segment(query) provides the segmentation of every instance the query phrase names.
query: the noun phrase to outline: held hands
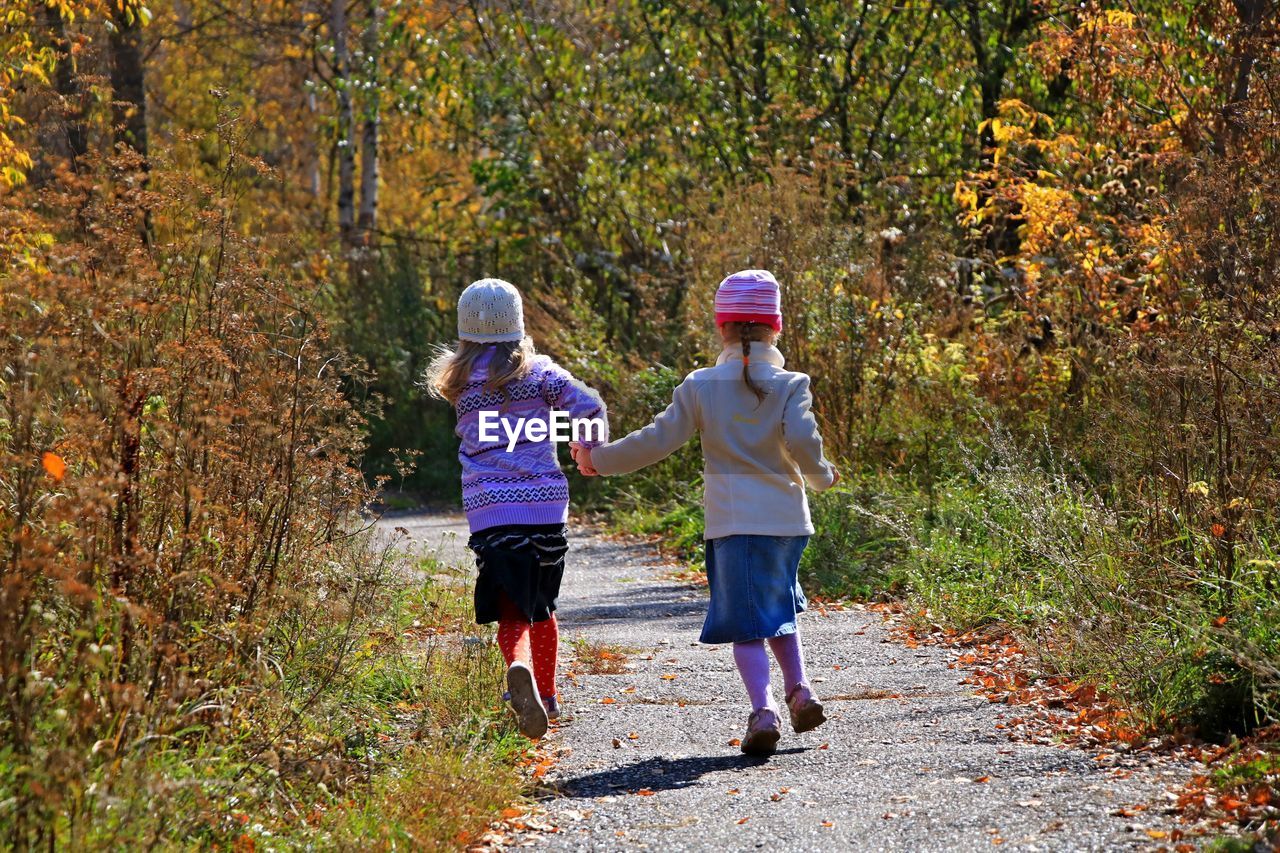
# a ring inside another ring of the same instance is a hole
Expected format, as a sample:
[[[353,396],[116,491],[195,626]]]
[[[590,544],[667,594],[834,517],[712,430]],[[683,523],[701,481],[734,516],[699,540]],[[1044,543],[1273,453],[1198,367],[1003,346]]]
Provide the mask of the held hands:
[[[575,442],[569,444],[571,456],[578,467],[581,474],[590,477],[599,475],[597,471],[592,464],[591,455],[591,449]]]

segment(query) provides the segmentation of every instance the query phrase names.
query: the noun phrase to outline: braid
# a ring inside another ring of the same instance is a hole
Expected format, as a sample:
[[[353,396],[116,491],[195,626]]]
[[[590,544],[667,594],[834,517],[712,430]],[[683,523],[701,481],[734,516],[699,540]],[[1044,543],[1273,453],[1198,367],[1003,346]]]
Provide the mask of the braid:
[[[741,340],[743,359],[743,379],[748,388],[756,397],[759,402],[763,402],[766,392],[755,383],[749,373],[751,334],[755,332],[759,324],[744,324],[741,336]]]

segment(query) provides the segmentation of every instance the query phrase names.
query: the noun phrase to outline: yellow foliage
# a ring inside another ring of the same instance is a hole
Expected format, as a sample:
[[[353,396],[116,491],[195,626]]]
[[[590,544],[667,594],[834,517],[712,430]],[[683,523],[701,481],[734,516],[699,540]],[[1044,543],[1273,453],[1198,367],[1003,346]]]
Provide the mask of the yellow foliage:
[[[1078,217],[1078,204],[1072,192],[1061,188],[1042,185],[1032,182],[1021,183],[1019,198],[1022,205],[1024,224],[1020,233],[1026,245],[1027,251],[1032,253],[1046,251],[1057,239],[1058,227],[1070,232]]]
[[[974,211],[979,205],[979,198],[975,189],[967,184],[963,181],[957,181],[953,195],[953,199],[958,206],[963,210],[968,211]]]
[[[1131,12],[1117,9],[1105,9],[1099,13],[1087,16],[1080,22],[1080,28],[1083,32],[1090,33],[1116,28],[1132,29],[1137,21],[1136,15]]]

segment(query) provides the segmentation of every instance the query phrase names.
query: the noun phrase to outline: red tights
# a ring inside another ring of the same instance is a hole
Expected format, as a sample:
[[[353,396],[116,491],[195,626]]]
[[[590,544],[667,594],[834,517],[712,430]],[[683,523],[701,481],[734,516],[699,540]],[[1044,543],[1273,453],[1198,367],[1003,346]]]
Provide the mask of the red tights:
[[[547,620],[531,623],[505,593],[501,593],[497,639],[500,649],[508,665],[518,660],[530,665],[541,696],[547,698],[556,696],[556,672],[558,649],[558,628],[554,614]]]

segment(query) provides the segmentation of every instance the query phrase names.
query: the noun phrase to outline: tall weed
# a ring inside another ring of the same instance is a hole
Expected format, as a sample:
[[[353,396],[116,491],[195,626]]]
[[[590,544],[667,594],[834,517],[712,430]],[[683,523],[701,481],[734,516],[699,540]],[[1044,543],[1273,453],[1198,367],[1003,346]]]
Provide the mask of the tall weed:
[[[1045,667],[1098,682],[1128,703],[1153,726],[1193,724],[1208,732],[1241,731],[1273,718],[1277,693],[1278,616],[1262,556],[1248,562],[1258,570],[1233,578],[1230,599],[1242,605],[1223,612],[1221,579],[1197,573],[1141,540],[1142,527],[1099,498],[1080,469],[1055,454],[1044,439],[1020,442],[1003,429],[994,429],[986,441],[969,452],[967,471],[941,486],[931,518],[920,511],[875,516],[906,543],[901,569],[909,595],[933,617],[967,629],[999,621],[1016,629],[1036,648]],[[1212,543],[1186,541],[1180,547],[1212,549]]]
[[[371,791],[430,790],[433,783],[403,773],[394,757],[408,731],[422,730],[425,672],[492,685],[496,653],[487,641],[466,656],[432,651],[425,665],[397,622],[406,594],[395,556],[374,546],[358,514],[370,495],[355,464],[363,450],[362,423],[343,395],[344,359],[319,317],[316,284],[241,233],[233,214],[245,180],[272,180],[268,168],[242,154],[236,123],[227,121],[217,144],[226,166],[222,182],[211,186],[181,178],[157,160],[148,185],[120,178],[138,165],[130,158],[46,185],[33,212],[52,238],[37,259],[0,275],[0,669],[4,707],[0,722],[0,847],[225,846],[306,833],[352,803],[367,803]],[[494,696],[471,693],[433,700],[433,735],[455,745],[416,764],[447,769],[476,754],[503,771],[445,832],[473,831],[492,798],[515,791],[509,734],[493,716]]]

